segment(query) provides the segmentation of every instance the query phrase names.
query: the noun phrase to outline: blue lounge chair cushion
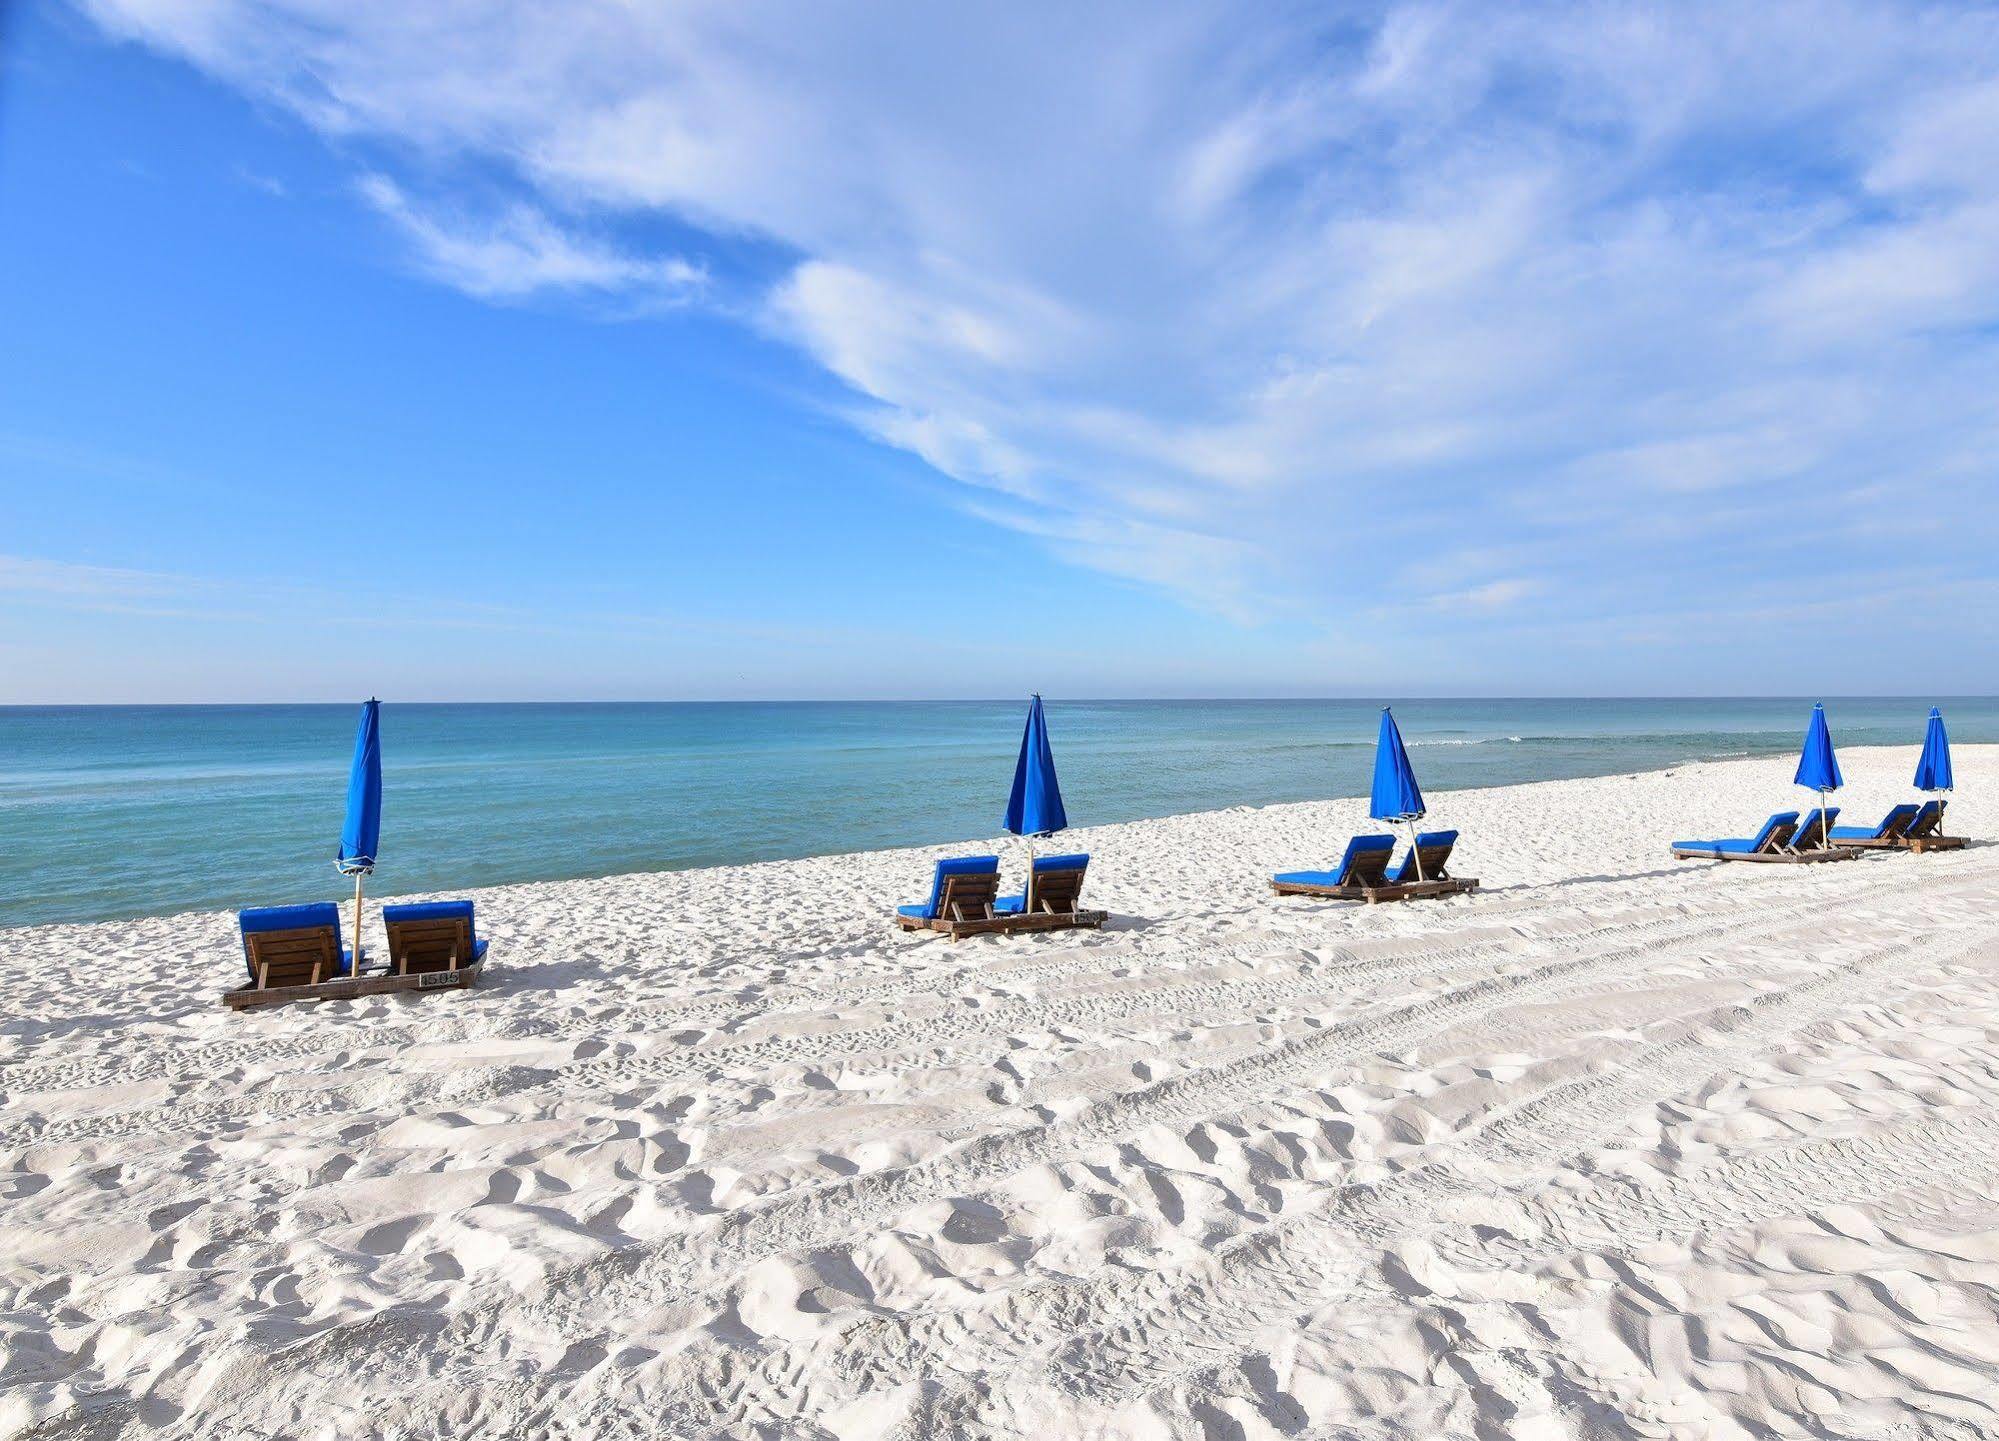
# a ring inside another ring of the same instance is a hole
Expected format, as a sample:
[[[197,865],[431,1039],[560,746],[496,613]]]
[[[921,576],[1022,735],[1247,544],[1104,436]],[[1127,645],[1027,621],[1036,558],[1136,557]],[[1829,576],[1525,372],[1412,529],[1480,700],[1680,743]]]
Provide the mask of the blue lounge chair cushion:
[[[1786,825],[1796,825],[1799,813],[1789,811],[1776,813],[1769,817],[1753,839],[1683,840],[1672,842],[1671,848],[1675,850],[1701,851],[1716,854],[1735,854],[1754,853],[1764,848],[1775,831]]]
[[[1453,847],[1460,833],[1456,829],[1438,832],[1418,833],[1415,842],[1416,848],[1433,850],[1439,848],[1447,849]],[[1414,851],[1404,856],[1398,868],[1389,874],[1388,879],[1392,884],[1407,884],[1417,882],[1418,876]],[[1435,879],[1435,876],[1426,872],[1424,879]]]
[[[1358,858],[1373,852],[1392,851],[1395,843],[1392,835],[1361,835],[1351,839],[1336,871],[1303,871],[1278,874],[1272,878],[1278,883],[1329,886],[1342,886],[1348,884],[1353,866]]]
[[[473,902],[469,900],[385,905],[382,912],[384,924],[455,919],[464,918],[473,937],[473,964],[481,963],[487,951],[487,942],[477,937]]]
[[[1940,820],[1942,804],[1939,800],[1930,800],[1922,804],[1916,816],[1910,823],[1907,833],[1916,834],[1921,827],[1936,825]]]
[[[1035,875],[1057,872],[1086,871],[1090,857],[1086,854],[1064,854],[1035,857],[1032,868]],[[1000,897],[994,901],[993,908],[995,914],[1017,914],[1025,908],[1025,892],[1015,895]]]
[[[1901,828],[1915,819],[1920,809],[1916,804],[1902,804],[1893,807],[1876,827],[1872,828],[1852,826],[1832,828],[1833,840],[1873,840],[1899,833]]]
[[[309,929],[324,927],[332,929],[336,948],[341,958],[339,974],[350,974],[353,966],[352,954],[342,944],[338,906],[331,902],[324,902],[272,907],[252,908],[239,911],[239,926],[244,939],[244,956],[249,977],[254,983],[257,972],[251,961],[247,937],[254,933]]]
[[[916,919],[935,919],[942,902],[946,878],[950,876],[996,874],[999,866],[998,856],[972,856],[946,859],[937,862],[930,896],[927,902],[896,907],[898,914]]]

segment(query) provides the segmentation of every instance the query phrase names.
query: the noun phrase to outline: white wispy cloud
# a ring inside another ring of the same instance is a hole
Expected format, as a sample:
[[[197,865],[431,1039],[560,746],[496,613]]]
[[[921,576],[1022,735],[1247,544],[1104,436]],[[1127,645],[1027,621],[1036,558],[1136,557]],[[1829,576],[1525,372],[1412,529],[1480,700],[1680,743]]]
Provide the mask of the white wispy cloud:
[[[185,593],[199,582],[177,575],[122,568],[97,566],[42,557],[0,554],[0,594],[58,599],[66,601],[120,601]]]
[[[1322,613],[1328,602],[1386,588],[1503,616],[1556,620],[1647,575],[1663,594],[1692,577],[1711,590],[1784,563],[1889,476],[1946,490],[1956,514],[1903,536],[1961,572],[1990,562],[1966,541],[1965,512],[1991,522],[1999,422],[1989,386],[1999,352],[1999,13],[1857,0],[1683,6],[1417,3],[1308,11],[1204,3],[891,9],[858,3],[474,3],[413,7],[396,0],[82,0],[106,29],[181,56],[331,132],[499,167],[519,189],[516,205],[446,222],[383,174],[360,183],[433,275],[496,300],[552,289],[687,294],[700,280],[683,262],[615,250],[552,218],[665,214],[724,243],[748,236],[797,259],[737,314],[800,347],[854,392],[853,423],[991,497],[977,509],[1074,559],[1237,617]],[[1862,533],[1841,530],[1846,565],[1875,564]],[[1414,583],[1459,556],[1449,585]]]
[[[668,301],[685,300],[700,288],[706,276],[700,267],[678,257],[646,258],[583,239],[551,221],[543,211],[527,204],[512,204],[484,220],[447,222],[418,208],[394,181],[377,173],[360,178],[358,192],[408,238],[423,270],[432,277],[483,300],[520,298],[547,291],[591,291],[649,296]]]
[[[1487,613],[1505,610],[1536,594],[1545,588],[1540,580],[1530,577],[1510,577],[1491,581],[1459,591],[1439,595],[1431,598],[1430,604],[1433,609],[1449,613],[1473,612]]]

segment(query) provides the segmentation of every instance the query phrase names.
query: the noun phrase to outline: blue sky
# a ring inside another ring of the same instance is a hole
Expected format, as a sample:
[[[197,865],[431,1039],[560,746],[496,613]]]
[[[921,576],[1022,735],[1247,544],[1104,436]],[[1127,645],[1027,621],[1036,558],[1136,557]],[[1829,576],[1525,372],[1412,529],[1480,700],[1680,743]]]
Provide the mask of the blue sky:
[[[0,702],[165,700],[1069,695],[1987,693],[1999,657],[1999,15],[1987,7],[1872,5],[989,6],[409,3],[399,0],[27,0],[0,41]]]

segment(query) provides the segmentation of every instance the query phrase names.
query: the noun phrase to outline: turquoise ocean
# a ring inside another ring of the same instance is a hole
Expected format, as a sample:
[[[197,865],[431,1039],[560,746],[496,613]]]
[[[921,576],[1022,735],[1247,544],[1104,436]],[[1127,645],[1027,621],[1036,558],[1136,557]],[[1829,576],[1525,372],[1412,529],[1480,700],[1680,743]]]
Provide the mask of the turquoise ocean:
[[[745,862],[991,836],[999,831],[1024,714],[1024,702],[506,704],[383,704],[384,850],[371,891],[384,894]],[[358,706],[0,707],[0,926],[86,920],[339,897],[352,891],[332,869]],[[1069,814],[1075,824],[1108,823],[1230,806],[1366,794],[1379,706],[1347,700],[1048,701],[1049,723]],[[1410,700],[1394,706],[1426,790],[1489,786],[1660,768],[1688,760],[1792,752],[1800,745],[1810,699]],[[1838,745],[1919,744],[1929,705],[1942,705],[1955,742],[1999,742],[1999,698],[1825,699]],[[1788,796],[1744,796],[1745,826]]]

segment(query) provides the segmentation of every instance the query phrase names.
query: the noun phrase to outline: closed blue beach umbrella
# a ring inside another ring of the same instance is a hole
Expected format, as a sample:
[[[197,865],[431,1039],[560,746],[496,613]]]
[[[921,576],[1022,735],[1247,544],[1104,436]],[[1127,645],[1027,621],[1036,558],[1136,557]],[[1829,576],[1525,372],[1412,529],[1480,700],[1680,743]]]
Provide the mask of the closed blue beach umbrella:
[[[1794,778],[1794,784],[1817,791],[1820,795],[1822,846],[1830,846],[1829,825],[1824,811],[1829,794],[1843,785],[1822,704],[1815,704]]]
[[[363,880],[375,867],[379,843],[381,812],[381,768],[379,714],[379,700],[371,699],[361,708],[347,798],[346,811],[336,862],[339,872],[355,876],[355,900],[353,941],[354,971],[358,975],[361,955]]]
[[[1370,816],[1375,819],[1409,825],[1419,880],[1424,879],[1420,853],[1415,844],[1415,822],[1424,816],[1426,807],[1396,723],[1389,708],[1384,708],[1379,729],[1371,793]]]
[[[1033,905],[1033,837],[1047,835],[1066,828],[1067,820],[1052,754],[1041,695],[1035,694],[1031,700],[1004,822],[1006,831],[1028,839],[1028,874],[1023,902],[1030,913]]]
[[[1929,714],[1924,745],[1915,774],[1915,786],[1920,790],[1933,793],[1948,792],[1953,789],[1953,775],[1948,737],[1939,708],[1933,707]],[[1938,830],[1942,832],[1941,813],[1945,804],[1940,797]]]

